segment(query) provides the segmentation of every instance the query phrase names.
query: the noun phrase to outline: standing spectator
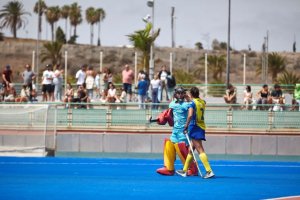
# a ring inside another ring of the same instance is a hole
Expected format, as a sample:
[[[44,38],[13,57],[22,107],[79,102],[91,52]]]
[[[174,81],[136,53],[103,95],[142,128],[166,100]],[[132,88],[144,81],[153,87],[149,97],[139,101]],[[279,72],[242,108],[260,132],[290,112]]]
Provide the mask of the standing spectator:
[[[56,68],[54,72],[53,82],[54,86],[54,95],[55,101],[62,101],[62,93],[63,77],[63,71],[64,70],[60,69],[60,65],[58,64],[54,67]]]
[[[46,68],[43,73],[42,80],[42,89],[43,101],[46,101],[51,100],[52,86],[52,84],[53,74],[51,70],[52,70],[52,65],[48,64],[47,66],[46,64]]]
[[[244,101],[245,107],[248,111],[249,109],[249,104],[253,103],[252,102],[253,94],[251,90],[251,86],[249,85],[247,85],[244,91]]]
[[[145,81],[145,75],[141,75],[141,79],[138,83],[138,97],[139,109],[143,109],[147,108],[145,106],[145,101],[147,97],[147,93],[148,85],[147,81]]]
[[[160,80],[161,80],[161,98],[158,100],[161,101],[163,100],[163,90],[165,90],[166,96],[166,100],[169,101],[168,93],[167,88],[167,81],[168,71],[166,69],[166,65],[163,65],[161,70],[158,75]]]
[[[90,99],[93,99],[93,90],[95,82],[95,77],[94,79],[95,73],[92,66],[89,66],[87,71],[86,72],[86,81],[85,79],[86,84],[86,88],[88,95]]]
[[[77,79],[77,83],[75,84],[77,84],[77,88],[82,85],[85,84],[86,75],[86,71],[87,65],[85,64],[84,63],[81,67],[81,69],[77,71],[75,78]]]
[[[125,90],[128,95],[129,93],[129,101],[132,101],[132,85],[134,78],[134,73],[132,69],[131,70],[128,64],[126,64],[122,72],[122,79],[123,87]]]
[[[160,79],[159,79],[157,74],[155,74],[154,77],[154,79],[152,79],[150,84],[151,86],[152,96],[152,100],[153,106],[152,104],[152,109],[158,109],[158,102],[159,104],[158,97],[158,88],[159,88],[161,83]]]
[[[95,77],[95,81],[96,93],[96,99],[100,98],[101,86],[100,84],[101,80],[101,71],[98,71]]]
[[[113,74],[111,70],[109,69],[107,69],[107,79],[108,85],[111,83],[113,83]]]
[[[31,66],[28,64],[25,65],[25,70],[22,74],[23,80],[23,84],[27,86],[29,89],[30,93],[29,97],[29,101],[32,101],[33,95],[32,97],[33,85],[33,81],[35,78],[35,73],[31,70]]]
[[[168,73],[167,78],[167,84],[168,98],[172,100],[173,96],[174,96],[174,92],[176,85],[176,80],[174,76],[169,72],[166,73]]]
[[[299,112],[300,110],[300,84],[296,84],[296,86],[294,92],[294,96],[295,100],[297,103],[299,107]]]
[[[257,93],[258,99],[256,103],[259,104],[268,104],[268,100],[270,96],[270,92],[269,91],[268,86],[269,85],[265,84],[261,87],[263,88]],[[260,107],[261,110],[267,109],[267,107]]]
[[[235,87],[231,84],[229,84],[227,88],[226,93],[224,96],[224,99],[227,104],[232,104],[236,104],[237,100],[237,91],[236,87]],[[230,105],[229,110],[232,110],[232,106]]]
[[[8,83],[12,83],[13,75],[13,71],[12,73],[11,67],[10,65],[6,65],[6,66],[2,73],[3,85],[3,87],[6,87],[10,84]]]

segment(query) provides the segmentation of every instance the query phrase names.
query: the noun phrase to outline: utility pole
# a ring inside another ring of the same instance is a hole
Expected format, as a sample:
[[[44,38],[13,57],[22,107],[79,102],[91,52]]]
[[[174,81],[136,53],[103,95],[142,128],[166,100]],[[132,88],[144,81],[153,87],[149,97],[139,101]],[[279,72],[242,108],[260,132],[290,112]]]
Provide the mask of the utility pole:
[[[230,82],[230,25],[231,9],[231,0],[229,0],[228,3],[228,30],[227,47],[227,58],[226,75],[226,85],[229,86]]]
[[[174,27],[175,15],[174,17],[175,11],[175,7],[172,7],[171,10],[171,32],[172,36],[171,34],[172,42],[171,44],[172,48],[175,48],[175,40]]]

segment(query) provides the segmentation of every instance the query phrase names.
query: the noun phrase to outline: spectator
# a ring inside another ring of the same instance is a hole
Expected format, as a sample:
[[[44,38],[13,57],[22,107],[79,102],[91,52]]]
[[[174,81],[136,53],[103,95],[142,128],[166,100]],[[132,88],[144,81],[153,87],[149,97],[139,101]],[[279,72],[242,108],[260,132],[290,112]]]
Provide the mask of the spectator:
[[[28,64],[25,65],[25,70],[22,74],[23,80],[23,84],[27,85],[27,88],[28,86],[30,92],[29,99],[31,102],[32,100],[32,95],[33,85],[33,81],[35,78],[35,73],[31,70],[31,66]]]
[[[166,69],[166,65],[163,65],[161,70],[158,75],[160,80],[161,80],[161,95],[159,101],[162,101],[163,97],[163,90],[165,90],[166,96],[166,100],[169,101],[168,93],[167,88],[167,81],[168,71]]]
[[[272,108],[268,109],[271,111],[271,110],[276,111],[281,110],[282,112],[282,106],[280,106],[280,105],[284,104],[284,98],[281,88],[281,86],[277,84],[274,85],[274,90],[272,90],[271,94],[271,98],[268,103],[271,104],[275,104],[277,105]]]
[[[53,79],[54,89],[54,95],[55,101],[62,101],[62,93],[63,77],[63,70],[61,69],[59,64],[58,63],[55,67],[54,75]]]
[[[48,64],[47,66],[46,64],[46,68],[43,73],[42,80],[42,89],[43,101],[46,101],[51,100],[52,86],[53,75],[52,70],[52,65]]]
[[[94,79],[95,73],[92,66],[89,66],[86,72],[86,81],[85,79],[86,84],[86,88],[88,95],[90,99],[93,99],[93,92],[95,81],[95,77]]]
[[[64,100],[63,100],[66,105],[65,107],[68,108],[66,107],[71,107],[71,105],[74,100],[73,97],[74,99],[74,91],[71,84],[70,84],[68,81],[67,86],[65,93]]]
[[[298,104],[299,110],[300,112],[300,105],[299,107],[300,103],[300,84],[296,84],[295,91],[294,89],[294,94],[295,104],[294,102],[295,105]]]
[[[176,85],[176,80],[174,76],[169,72],[166,73],[168,73],[167,78],[167,84],[168,98],[172,100],[173,96],[174,96],[174,92]]]
[[[98,71],[95,77],[95,81],[96,93],[96,99],[100,98],[101,87],[100,82],[101,82],[101,78],[102,74],[101,71]]]
[[[249,104],[253,104],[252,103],[253,94],[251,90],[251,86],[249,85],[247,85],[244,91],[244,99],[245,109],[248,110],[250,109]]]
[[[262,88],[257,94],[258,99],[256,103],[259,104],[268,104],[268,100],[270,97],[270,93],[268,87],[267,83],[266,85],[265,83],[262,87]],[[263,110],[268,108],[264,106],[263,106],[258,107],[261,109],[259,110]]]
[[[6,87],[10,84],[8,83],[12,83],[13,75],[13,71],[12,73],[11,67],[10,65],[6,65],[6,66],[2,73],[3,85],[3,87]]]
[[[30,97],[30,90],[28,86],[26,85],[28,84],[23,84],[20,94],[20,96],[15,99],[15,102],[28,102],[28,101]]]
[[[141,79],[138,83],[138,87],[137,85],[138,91],[138,95],[139,109],[143,109],[147,108],[145,106],[145,101],[147,97],[147,93],[148,85],[147,81],[145,81],[145,75],[141,75]]]
[[[132,101],[132,85],[134,78],[134,73],[132,69],[131,70],[128,64],[126,64],[122,72],[122,79],[123,87],[128,95],[129,95],[129,101]]]
[[[224,96],[224,99],[227,104],[236,104],[237,102],[237,91],[236,87],[235,87],[231,84],[229,84],[227,88],[226,93]],[[230,106],[229,109],[232,110],[232,106]]]
[[[84,103],[87,105],[80,105],[79,108],[85,108],[90,109],[90,104],[89,106],[90,101],[89,96],[88,98],[87,92],[85,88],[85,84],[83,84],[79,86],[77,90],[77,95],[76,99],[75,96],[73,101],[76,102],[80,103]],[[79,107],[75,106],[75,109]]]
[[[75,84],[77,84],[77,88],[79,88],[79,86],[82,86],[85,82],[86,77],[86,73],[87,65],[85,64],[84,63],[81,67],[81,69],[77,71],[75,78],[77,79],[77,83]]]
[[[4,101],[7,102],[15,102],[15,98],[17,97],[16,91],[14,85],[15,84],[10,83],[5,87],[4,94]]]
[[[113,83],[113,74],[111,70],[109,69],[107,69],[107,81],[108,85],[111,83]]]
[[[106,102],[110,103],[114,103],[118,98],[117,95],[117,91],[113,83],[111,83],[110,82],[108,91],[107,93]]]
[[[154,76],[154,80],[153,78],[150,83],[151,87],[152,95],[152,100],[153,106],[152,104],[152,109],[158,109],[158,102],[159,104],[158,97],[158,89],[161,83],[160,79],[159,79],[157,74],[155,74]]]

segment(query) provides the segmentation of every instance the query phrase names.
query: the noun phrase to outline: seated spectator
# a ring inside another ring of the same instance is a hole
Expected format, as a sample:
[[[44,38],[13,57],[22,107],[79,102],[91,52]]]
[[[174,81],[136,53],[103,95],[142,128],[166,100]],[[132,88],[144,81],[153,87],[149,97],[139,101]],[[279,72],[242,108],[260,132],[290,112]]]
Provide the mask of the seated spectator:
[[[4,101],[7,102],[15,102],[15,98],[17,97],[16,91],[13,83],[10,83],[5,87],[4,92]]]
[[[292,102],[292,106],[290,110],[291,111],[298,111],[299,110],[300,112],[300,103],[297,102],[296,99],[293,99]]]
[[[266,85],[265,83],[262,87],[262,88],[257,94],[258,99],[257,99],[256,103],[259,104],[268,104],[268,100],[270,97],[270,93],[268,87],[267,83]],[[265,106],[260,106],[259,109],[262,110],[269,109]]]
[[[84,103],[86,103],[86,105],[75,106],[75,110],[77,108],[85,108],[90,109],[90,104],[89,106],[90,100],[90,98],[89,98],[86,90],[84,86],[86,85],[84,84],[80,85],[79,86],[77,91],[77,95],[76,99],[74,94],[74,97],[73,102]]]
[[[66,108],[70,106],[71,108],[71,103],[75,100],[73,99],[74,97],[74,91],[71,84],[69,83],[67,83],[67,88],[65,92],[65,95],[63,101],[65,103],[67,103],[65,107],[66,107]]]
[[[252,101],[253,95],[253,94],[251,90],[251,86],[249,85],[247,85],[244,91],[244,99],[245,109],[248,110],[250,109],[249,104],[252,104],[253,100]]]
[[[28,101],[30,98],[30,88],[26,86],[28,85],[26,84],[25,83],[22,87],[20,94],[20,96],[15,99],[15,102],[28,102]]]
[[[282,112],[282,106],[280,106],[284,104],[284,98],[280,85],[276,84],[274,85],[274,89],[271,93],[271,97],[268,103],[271,104],[276,104],[276,106],[270,108],[269,110],[272,111],[270,110],[276,111],[281,110]]]
[[[296,84],[294,92],[294,104],[297,105],[298,103],[299,110],[300,112],[300,106],[299,108],[300,102],[300,83],[298,84]]]
[[[227,104],[236,104],[237,102],[237,91],[236,87],[235,87],[231,84],[229,84],[227,88],[226,93],[224,96],[224,99]],[[229,109],[232,110],[232,106],[230,106]]]
[[[114,103],[118,98],[117,95],[117,91],[113,83],[109,83],[109,87],[106,98],[106,102],[110,103]]]
[[[114,102],[119,103],[123,103],[123,105],[117,106],[117,109],[126,109],[126,105],[125,104],[127,101],[127,94],[124,88],[122,86],[120,95],[117,96],[117,100]]]

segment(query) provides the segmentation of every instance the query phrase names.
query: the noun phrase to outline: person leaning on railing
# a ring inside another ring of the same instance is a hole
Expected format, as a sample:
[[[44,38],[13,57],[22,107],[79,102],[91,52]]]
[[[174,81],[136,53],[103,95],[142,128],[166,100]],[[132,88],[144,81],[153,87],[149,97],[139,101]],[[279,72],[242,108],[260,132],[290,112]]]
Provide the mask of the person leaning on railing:
[[[231,84],[229,84],[227,88],[226,93],[224,96],[224,99],[227,104],[236,104],[237,102],[237,88],[235,87]],[[232,106],[230,106],[229,108],[231,111],[232,107]]]
[[[266,85],[265,83],[262,87],[262,88],[257,94],[257,96],[258,98],[256,103],[259,104],[268,104],[268,100],[270,97],[270,93],[268,87],[267,83]],[[261,107],[263,106],[259,107],[261,109],[259,110],[264,110],[268,108],[266,107]]]

